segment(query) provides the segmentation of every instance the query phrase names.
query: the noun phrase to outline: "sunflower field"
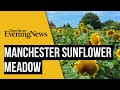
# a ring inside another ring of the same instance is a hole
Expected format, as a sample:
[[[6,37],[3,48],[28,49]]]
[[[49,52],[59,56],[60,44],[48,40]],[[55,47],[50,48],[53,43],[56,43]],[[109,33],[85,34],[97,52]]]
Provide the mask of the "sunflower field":
[[[63,71],[64,77],[66,79],[120,79],[120,30],[114,30],[112,29],[108,30],[98,29],[96,30],[90,26],[84,25],[85,24],[81,22],[78,28],[61,28],[51,29],[52,37],[53,35],[54,44],[57,45],[114,45],[114,59],[112,60],[69,60],[69,57],[68,60],[60,60],[61,67]]]

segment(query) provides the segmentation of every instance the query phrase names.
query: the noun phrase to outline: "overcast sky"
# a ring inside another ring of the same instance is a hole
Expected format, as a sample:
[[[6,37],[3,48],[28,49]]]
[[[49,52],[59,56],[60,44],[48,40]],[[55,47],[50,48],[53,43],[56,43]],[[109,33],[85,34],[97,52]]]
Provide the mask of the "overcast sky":
[[[70,23],[72,27],[78,27],[79,22],[81,19],[85,14],[86,13],[91,12],[97,14],[99,17],[101,22],[103,22],[110,19],[111,20],[117,21],[120,22],[120,11],[47,11],[46,13],[49,21],[51,21],[52,19],[53,23],[55,23],[56,26],[59,27],[63,26],[65,24]]]

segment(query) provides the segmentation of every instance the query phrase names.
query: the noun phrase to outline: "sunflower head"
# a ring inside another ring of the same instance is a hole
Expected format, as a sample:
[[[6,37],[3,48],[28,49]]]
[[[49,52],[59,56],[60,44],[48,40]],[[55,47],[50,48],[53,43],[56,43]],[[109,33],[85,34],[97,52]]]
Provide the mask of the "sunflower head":
[[[62,32],[62,28],[60,28],[57,30],[57,34],[58,33]]]
[[[89,41],[88,40],[87,45],[92,45],[91,41]]]
[[[97,73],[99,69],[99,65],[96,63],[96,60],[79,60],[75,62],[74,65],[74,69],[78,72],[82,74],[87,73],[92,77],[95,78],[95,76]]]
[[[120,35],[116,33],[116,34],[113,35],[113,39],[118,40],[120,39]]]
[[[103,32],[101,31],[99,32],[100,36]]]
[[[90,42],[91,40],[92,45],[101,45],[101,41],[100,37],[97,33],[93,33],[90,37]]]
[[[80,28],[84,28],[84,23],[81,22],[80,24]]]
[[[117,57],[120,58],[120,50],[119,48],[116,52]]]
[[[80,31],[75,31],[75,36],[80,36]]]
[[[115,33],[115,31],[114,30],[111,30],[107,31],[107,37],[110,37],[114,35]]]
[[[82,28],[82,32],[85,33],[89,32],[88,31],[88,29],[86,28]]]

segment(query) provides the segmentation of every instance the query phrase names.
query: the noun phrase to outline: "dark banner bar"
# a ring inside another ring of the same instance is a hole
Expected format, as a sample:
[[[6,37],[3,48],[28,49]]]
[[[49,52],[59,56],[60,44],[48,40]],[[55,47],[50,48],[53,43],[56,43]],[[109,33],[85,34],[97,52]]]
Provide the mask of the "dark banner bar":
[[[32,59],[41,60],[39,59],[44,60],[113,60],[113,45],[4,45],[4,59],[7,61],[23,61],[26,60],[24,61],[34,60]]]
[[[94,11],[95,10],[99,11],[100,10],[104,11],[107,10],[107,11],[110,10],[120,10],[119,5],[119,3],[120,5],[119,0],[1,0],[0,3],[0,10],[11,11],[73,11],[71,10],[76,11],[81,11],[90,10]]]
[[[15,60],[13,61],[8,61],[4,60],[4,74],[42,74],[42,59],[41,61],[39,60],[40,61],[31,60],[27,61],[23,61],[19,62]]]

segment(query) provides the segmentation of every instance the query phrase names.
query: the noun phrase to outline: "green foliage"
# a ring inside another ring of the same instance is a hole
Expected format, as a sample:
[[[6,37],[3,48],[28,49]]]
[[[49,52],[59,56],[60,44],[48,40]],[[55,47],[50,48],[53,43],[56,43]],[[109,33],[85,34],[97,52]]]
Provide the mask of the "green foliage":
[[[89,24],[86,25],[88,29],[94,29],[93,26],[92,26]]]
[[[114,26],[115,31],[116,30],[120,30],[120,23],[116,22],[115,22],[110,25]]]
[[[69,24],[65,24],[64,23],[63,28],[72,28],[70,24],[68,23]]]
[[[90,12],[90,13],[85,14],[82,19],[82,23],[83,21],[85,25],[90,24],[92,26],[94,26],[92,27],[96,29],[101,28],[101,23],[99,17],[95,14]]]
[[[101,38],[101,44],[104,45],[116,45],[117,47],[118,48],[114,47],[113,54],[114,57],[113,60],[97,60],[97,64],[99,65],[99,71],[98,71],[96,76],[95,79],[120,79],[120,60],[116,55],[116,50],[120,48],[120,40],[113,40],[115,39],[111,37],[109,38],[107,37],[106,32],[107,31],[111,29],[114,29],[117,34],[120,34],[120,23],[111,20],[105,21],[107,22],[102,23],[102,29],[101,27],[101,23],[98,16],[96,14],[90,13],[88,13],[83,16],[82,20],[85,24],[85,27],[87,27],[89,31],[86,33],[81,32],[80,27],[76,28],[73,29],[70,25],[70,24],[65,25],[65,24],[63,25],[62,32],[57,33],[57,29],[51,29],[52,34],[55,46],[56,45],[60,44],[63,45],[86,45],[90,39],[90,36],[94,33],[99,33],[99,37]],[[60,62],[63,72],[63,76],[64,74],[65,79],[92,79],[88,73],[81,74],[75,71],[74,66],[74,64],[76,60],[69,60],[69,57],[68,60],[60,60]],[[80,35],[75,35],[75,31],[76,32],[79,31],[80,33]]]
[[[80,30],[76,28],[77,29],[69,28],[62,28],[62,32],[58,33],[57,30],[53,29],[51,29],[52,34],[55,45],[61,44],[62,45],[86,45],[89,40],[90,40],[90,36],[94,33],[97,33],[102,32],[102,34],[99,34],[99,35],[101,39],[102,45],[114,45],[114,44],[119,46],[118,48],[114,48],[114,52],[113,50],[114,55],[112,56],[114,56],[114,60],[98,60],[97,63],[98,64],[100,68],[96,75],[95,79],[120,79],[120,64],[119,60],[116,55],[116,51],[119,47],[120,49],[120,43],[119,43],[120,41],[119,40],[117,41],[112,38],[107,38],[106,33],[106,31],[104,30],[100,30],[102,29],[95,30],[91,28],[87,33],[80,32],[80,34],[81,35],[77,36],[75,34],[76,31],[80,31]],[[75,71],[74,66],[74,64],[76,60],[69,60],[69,57],[68,60],[60,60],[60,62],[63,72],[65,79],[92,79],[87,73],[81,74]],[[118,33],[120,33],[119,30]]]
[[[112,24],[113,23],[115,22],[112,20],[108,20],[103,23],[102,24],[103,27],[110,27]]]
[[[111,28],[109,27],[105,26],[107,27],[103,27],[102,30],[109,30]]]
[[[106,21],[103,23],[102,24],[103,29],[104,27],[108,27],[110,29],[120,30],[120,23],[112,20],[107,20],[109,21]]]

